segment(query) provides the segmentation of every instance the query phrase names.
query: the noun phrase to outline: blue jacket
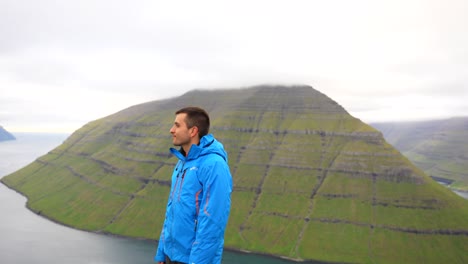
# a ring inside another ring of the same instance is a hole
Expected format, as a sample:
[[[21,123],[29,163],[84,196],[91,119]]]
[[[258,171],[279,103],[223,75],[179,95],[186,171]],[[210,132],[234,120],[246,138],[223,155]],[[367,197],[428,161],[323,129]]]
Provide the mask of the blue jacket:
[[[164,261],[166,255],[173,261],[192,264],[221,263],[224,241],[224,233],[230,210],[232,186],[232,179],[227,161],[227,155],[222,144],[215,139],[211,133],[201,138],[199,145],[192,145],[186,158],[180,151],[173,148],[169,149],[179,160],[174,169],[172,176],[172,184],[167,205],[166,216],[160,237],[158,248],[154,261]]]

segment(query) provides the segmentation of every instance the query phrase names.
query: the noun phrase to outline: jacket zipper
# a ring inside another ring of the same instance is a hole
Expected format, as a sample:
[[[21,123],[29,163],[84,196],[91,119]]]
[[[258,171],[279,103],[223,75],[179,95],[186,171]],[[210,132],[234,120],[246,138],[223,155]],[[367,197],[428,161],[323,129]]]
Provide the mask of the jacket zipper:
[[[181,180],[179,189],[178,194],[178,201],[180,201],[181,191],[183,184],[186,172],[186,168],[183,172],[182,177],[181,175]]]

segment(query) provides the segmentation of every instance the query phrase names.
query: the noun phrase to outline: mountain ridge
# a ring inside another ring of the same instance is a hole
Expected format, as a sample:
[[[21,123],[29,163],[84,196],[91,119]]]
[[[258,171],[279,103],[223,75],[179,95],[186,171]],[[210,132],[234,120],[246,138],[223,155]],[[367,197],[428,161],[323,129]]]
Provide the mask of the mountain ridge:
[[[5,184],[27,195],[29,208],[59,222],[82,229],[134,237],[156,239],[163,221],[170,181],[169,177],[176,160],[167,152],[171,145],[169,129],[173,122],[175,110],[188,105],[201,105],[210,113],[213,133],[225,145],[234,181],[233,204],[225,239],[226,248],[287,257],[298,260],[313,260],[333,262],[368,262],[391,263],[398,261],[436,263],[442,261],[459,262],[466,259],[466,247],[468,239],[468,202],[433,181],[384,140],[381,132],[349,115],[343,107],[322,93],[309,86],[258,86],[239,90],[196,90],[175,98],[136,105],[104,118],[90,122],[74,133],[61,145],[24,168],[2,179]],[[426,250],[437,245],[441,251]]]
[[[372,123],[371,125],[383,132],[385,139],[398,149],[414,163],[432,177],[436,179],[448,179],[449,187],[455,190],[468,191],[468,158],[468,117],[453,117],[453,118],[413,122],[390,122]]]
[[[0,142],[3,141],[14,140],[16,139],[14,135],[9,132],[1,126],[0,127]]]

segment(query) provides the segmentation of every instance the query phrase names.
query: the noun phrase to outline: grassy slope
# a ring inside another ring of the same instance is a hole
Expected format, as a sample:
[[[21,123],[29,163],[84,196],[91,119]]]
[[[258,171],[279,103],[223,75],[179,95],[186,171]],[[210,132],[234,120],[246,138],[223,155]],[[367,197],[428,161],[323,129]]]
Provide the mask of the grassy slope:
[[[439,177],[454,180],[450,187],[456,189],[468,191],[468,117],[463,118],[454,118],[443,120],[416,122],[386,123],[371,124],[376,128],[381,130],[388,142],[392,144],[427,174],[431,176]]]
[[[185,105],[202,105],[212,114],[212,131],[224,144],[230,156],[230,164],[234,179],[233,205],[225,239],[227,247],[295,258],[342,262],[377,263],[468,263],[468,202],[435,183],[386,142],[376,130],[352,117],[337,104],[324,95],[308,87],[259,87],[239,91],[195,91],[178,98],[139,105],[88,124],[71,135],[63,144],[26,167],[1,180],[9,186],[28,196],[28,205],[31,209],[57,221],[82,229],[113,233],[127,236],[157,239],[164,217],[165,205],[169,191],[169,176],[176,159],[168,155],[171,140],[168,132],[174,117],[173,111]]]

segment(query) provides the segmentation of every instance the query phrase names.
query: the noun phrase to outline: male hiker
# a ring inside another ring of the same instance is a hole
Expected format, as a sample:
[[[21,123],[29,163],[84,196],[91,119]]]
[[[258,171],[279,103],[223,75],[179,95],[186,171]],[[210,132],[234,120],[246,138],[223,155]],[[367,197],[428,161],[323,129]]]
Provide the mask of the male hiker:
[[[230,211],[232,184],[232,179],[227,161],[227,155],[222,144],[209,133],[210,120],[206,111],[197,107],[185,107],[176,112],[174,124],[170,130],[174,146],[179,146],[179,151],[173,148],[169,149],[178,159],[172,175],[172,183],[167,205],[165,219],[161,233],[158,247],[154,260],[160,264],[180,263],[197,264],[216,264],[221,263],[224,241],[224,233]]]

